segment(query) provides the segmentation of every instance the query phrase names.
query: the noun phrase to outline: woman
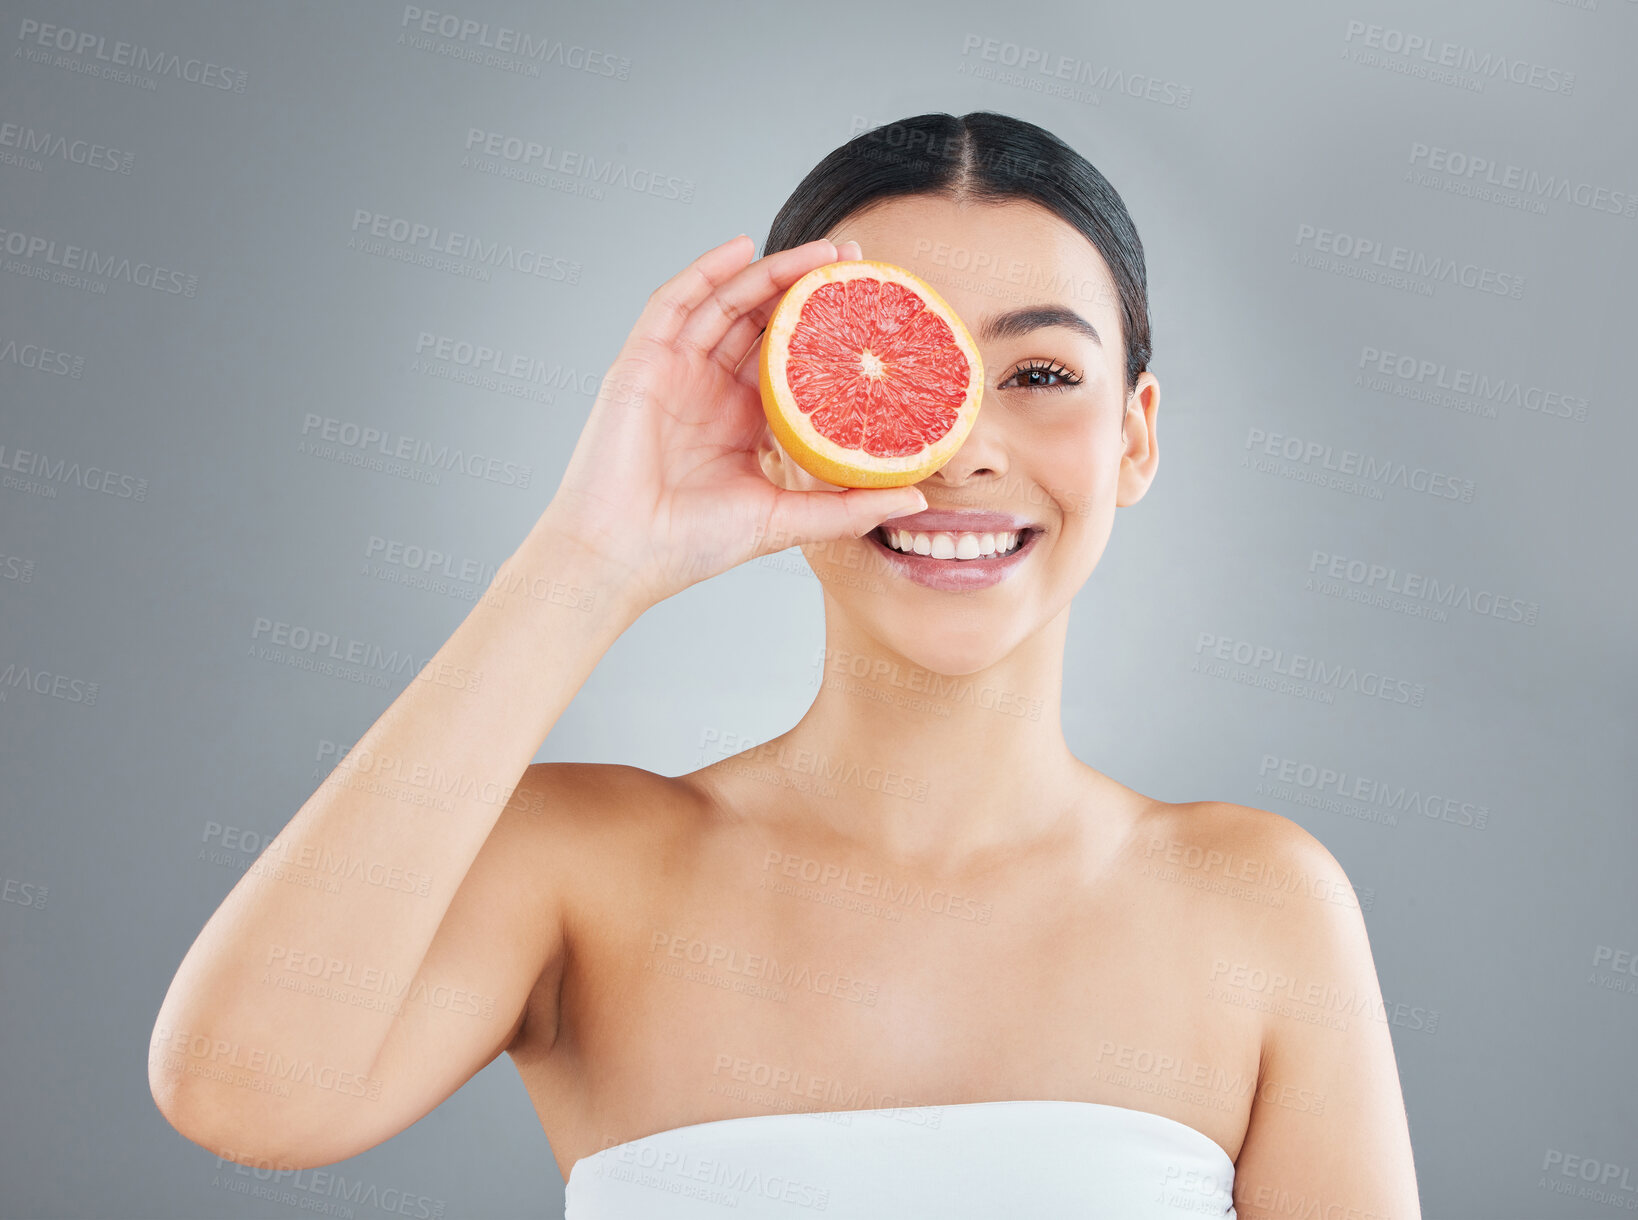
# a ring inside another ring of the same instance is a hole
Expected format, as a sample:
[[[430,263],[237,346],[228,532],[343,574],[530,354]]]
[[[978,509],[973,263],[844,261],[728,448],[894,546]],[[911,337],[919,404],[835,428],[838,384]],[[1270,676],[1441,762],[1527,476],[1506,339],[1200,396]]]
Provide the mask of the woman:
[[[1039,126],[986,112],[923,115],[858,136],[818,165],[777,215],[762,259],[744,234],[705,253],[653,293],[610,371],[553,500],[470,615],[229,894],[183,960],[158,1015],[149,1069],[155,1100],[178,1131],[223,1157],[293,1167],[329,1164],[382,1142],[432,1109],[503,1050],[513,1056],[565,1177],[569,1218],[773,1214],[992,1216],[1002,1206],[1033,1216],[1418,1217],[1406,1118],[1364,923],[1343,871],[1320,843],[1284,817],[1238,805],[1149,799],[1074,757],[1058,719],[1070,601],[1097,565],[1116,513],[1144,496],[1157,471],[1157,414],[1142,247],[1120,197],[1094,167]],[[866,256],[907,267],[937,288],[978,339],[988,386],[975,426],[953,459],[913,489],[838,490],[797,468],[767,432],[756,386],[760,333],[785,289],[813,267]],[[648,607],[711,575],[800,543],[823,589],[827,634],[812,708],[781,737],[676,778],[624,766],[530,762],[607,647]]]

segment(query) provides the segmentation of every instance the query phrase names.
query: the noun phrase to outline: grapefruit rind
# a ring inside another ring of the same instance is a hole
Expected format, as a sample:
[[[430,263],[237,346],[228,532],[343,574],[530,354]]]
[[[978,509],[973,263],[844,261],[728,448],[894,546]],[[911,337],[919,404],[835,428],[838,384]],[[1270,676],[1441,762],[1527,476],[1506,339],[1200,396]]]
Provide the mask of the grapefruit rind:
[[[982,401],[984,378],[979,349],[959,317],[931,286],[901,267],[876,260],[848,260],[831,263],[807,273],[788,290],[771,317],[762,341],[759,376],[761,398],[771,430],[787,454],[810,475],[835,486],[866,488],[893,487],[919,482],[938,469],[956,453],[971,429]],[[915,453],[902,456],[875,456],[841,445],[816,430],[790,394],[787,377],[790,340],[809,295],[825,284],[866,277],[898,283],[918,295],[949,327],[956,345],[967,360],[969,377],[957,417],[946,434]]]

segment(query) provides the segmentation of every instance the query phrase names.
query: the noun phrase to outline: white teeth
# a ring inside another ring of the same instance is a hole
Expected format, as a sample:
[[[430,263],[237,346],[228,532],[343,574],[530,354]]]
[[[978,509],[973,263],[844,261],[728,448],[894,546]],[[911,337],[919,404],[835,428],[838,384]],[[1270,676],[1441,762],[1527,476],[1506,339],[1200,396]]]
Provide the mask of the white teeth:
[[[915,533],[905,530],[890,530],[885,532],[891,546],[898,551],[945,559],[965,560],[1007,553],[1017,548],[1022,538],[1022,531],[1006,531],[993,533],[951,532]]]

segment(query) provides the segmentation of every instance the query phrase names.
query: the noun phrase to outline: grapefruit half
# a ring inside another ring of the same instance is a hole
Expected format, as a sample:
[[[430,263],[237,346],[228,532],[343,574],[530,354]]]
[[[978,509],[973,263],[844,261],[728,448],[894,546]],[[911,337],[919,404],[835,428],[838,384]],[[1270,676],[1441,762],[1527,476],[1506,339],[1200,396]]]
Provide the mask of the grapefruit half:
[[[918,482],[949,461],[971,430],[982,401],[983,371],[977,345],[951,307],[924,281],[900,267],[876,260],[843,260],[812,270],[789,288],[772,315],[763,337],[760,358],[760,396],[773,434],[795,462],[818,479],[841,487],[894,487]]]

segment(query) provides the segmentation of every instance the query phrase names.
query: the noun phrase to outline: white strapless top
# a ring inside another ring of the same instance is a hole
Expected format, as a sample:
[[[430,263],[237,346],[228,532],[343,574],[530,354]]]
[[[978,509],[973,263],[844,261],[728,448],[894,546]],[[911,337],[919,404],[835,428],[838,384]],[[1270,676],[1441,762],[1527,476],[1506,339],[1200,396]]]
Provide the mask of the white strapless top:
[[[1075,1217],[1079,1220],[1173,1220],[1206,1216],[1236,1218],[1232,1197],[1234,1166],[1225,1150],[1202,1132],[1172,1118],[1117,1106],[1081,1101],[1013,1100],[893,1109],[786,1113],[732,1118],[688,1125],[600,1150],[573,1163],[565,1189],[565,1220],[685,1220],[732,1215],[758,1220],[830,1217],[865,1220],[941,1220]]]

